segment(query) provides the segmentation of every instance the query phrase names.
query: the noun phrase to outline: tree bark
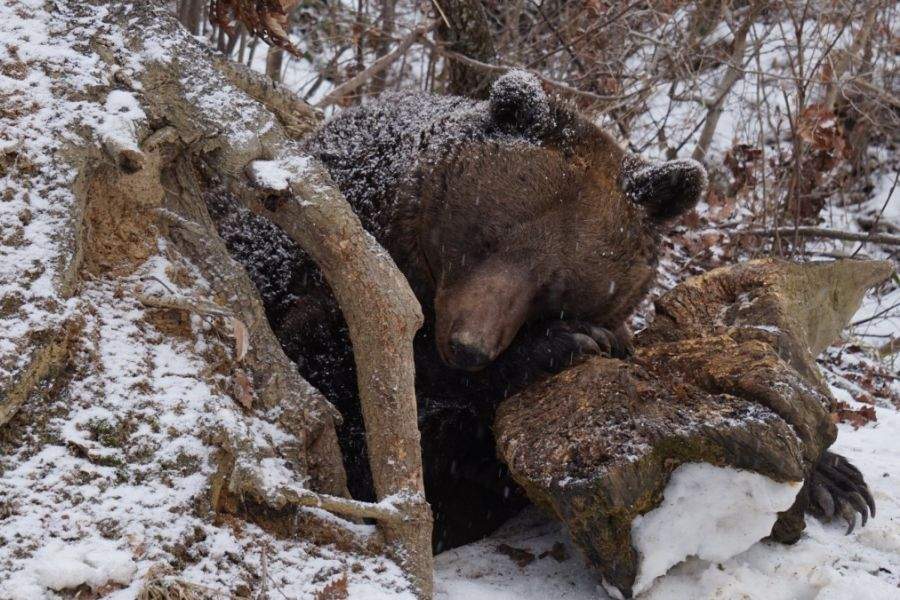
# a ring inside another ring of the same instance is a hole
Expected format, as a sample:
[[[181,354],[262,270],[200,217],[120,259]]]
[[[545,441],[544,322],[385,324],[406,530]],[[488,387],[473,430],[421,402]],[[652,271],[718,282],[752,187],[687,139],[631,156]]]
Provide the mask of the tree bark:
[[[381,20],[381,24],[380,39],[376,51],[377,58],[381,58],[390,52],[391,38],[394,34],[396,27],[395,13],[396,5],[396,0],[381,0],[380,4]],[[374,75],[370,89],[371,95],[378,95],[385,89],[387,81],[387,74],[384,70]]]
[[[216,158],[203,161],[253,210],[273,220],[316,260],[337,297],[348,323],[357,366],[359,390],[366,427],[370,463],[379,500],[390,499],[408,518],[380,524],[395,558],[408,573],[421,596],[431,596],[430,511],[425,500],[416,412],[412,339],[422,320],[420,308],[407,282],[388,255],[363,229],[356,215],[331,182],[325,168],[302,155],[295,143],[288,138],[278,124],[268,128],[262,124],[273,119],[267,110],[257,110],[253,120],[247,123],[248,111],[226,106],[217,114],[198,114],[196,105],[183,93],[167,97],[157,109],[178,123],[181,136],[208,136],[222,123],[243,123],[252,131],[269,131],[250,140],[235,135],[204,140],[202,147],[205,156]],[[273,211],[267,200],[274,191],[254,186],[245,176],[253,173],[254,160],[264,159],[272,166],[287,170],[291,193]],[[183,60],[195,73],[199,60],[210,61],[192,48],[193,57]],[[148,84],[158,89],[163,84],[153,76]]]
[[[282,79],[282,68],[284,56],[284,50],[276,46],[270,46],[267,51],[266,60],[266,75],[275,82],[280,83]]]
[[[484,8],[479,0],[432,0],[441,24],[438,30],[438,36],[446,45],[447,50],[484,63],[495,63],[496,53],[490,28]],[[459,61],[449,61],[446,66],[449,73],[448,93],[481,98],[487,97],[493,76],[489,73]]]

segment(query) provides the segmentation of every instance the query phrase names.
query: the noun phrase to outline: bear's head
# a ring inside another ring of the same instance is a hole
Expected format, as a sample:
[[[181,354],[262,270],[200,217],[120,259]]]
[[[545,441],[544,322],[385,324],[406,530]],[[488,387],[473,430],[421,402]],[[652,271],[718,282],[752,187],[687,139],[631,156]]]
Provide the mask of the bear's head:
[[[493,361],[509,346],[525,323],[545,319],[584,320],[613,329],[624,322],[647,291],[656,270],[661,226],[693,207],[705,189],[706,171],[695,161],[678,160],[652,165],[623,150],[612,137],[563,102],[545,94],[538,80],[524,72],[511,72],[494,83],[481,130],[487,134],[468,137],[432,161],[426,176],[419,177],[420,217],[417,242],[432,281],[438,352],[448,365],[474,371]]]

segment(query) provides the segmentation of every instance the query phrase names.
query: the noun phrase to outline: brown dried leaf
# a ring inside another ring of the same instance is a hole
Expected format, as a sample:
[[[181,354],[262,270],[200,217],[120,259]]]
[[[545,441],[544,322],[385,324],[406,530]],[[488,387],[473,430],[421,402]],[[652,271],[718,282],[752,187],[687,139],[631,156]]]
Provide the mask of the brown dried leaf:
[[[252,383],[246,372],[243,369],[237,368],[234,371],[233,389],[235,398],[246,410],[251,410],[254,402],[254,395]]]
[[[825,151],[834,157],[843,156],[846,151],[846,143],[840,123],[834,112],[819,104],[811,104],[803,110],[800,116],[797,134],[815,149]]]
[[[251,34],[260,37],[268,44],[278,46],[299,57],[299,52],[289,39],[284,27],[287,22],[289,13],[301,0],[210,0],[209,18],[212,23],[221,27],[231,35],[234,34],[234,21],[242,22]]]
[[[707,249],[711,248],[722,241],[724,234],[720,232],[705,232],[700,235],[700,240]]]
[[[876,413],[873,406],[865,406],[858,409],[853,409],[845,402],[839,401],[836,406],[836,410],[831,414],[832,420],[836,423],[849,423],[855,430],[871,422],[877,421]]]
[[[236,362],[241,362],[245,357],[249,348],[249,333],[247,328],[243,322],[235,317],[231,317],[231,321],[233,334],[235,341],[235,358]]]
[[[551,549],[540,554],[538,558],[543,559],[549,556],[558,562],[565,562],[568,558],[568,554],[564,545],[560,542],[555,542]]]
[[[703,220],[699,213],[694,209],[692,209],[683,215],[680,220],[680,223],[689,229],[695,229],[699,228],[703,224]]]
[[[345,600],[349,597],[347,576],[343,573],[339,578],[335,579],[330,582],[316,594],[316,600]]]
[[[514,547],[507,544],[501,544],[496,547],[498,552],[507,556],[511,559],[521,568],[523,568],[535,560],[535,555],[531,552],[527,550]]]

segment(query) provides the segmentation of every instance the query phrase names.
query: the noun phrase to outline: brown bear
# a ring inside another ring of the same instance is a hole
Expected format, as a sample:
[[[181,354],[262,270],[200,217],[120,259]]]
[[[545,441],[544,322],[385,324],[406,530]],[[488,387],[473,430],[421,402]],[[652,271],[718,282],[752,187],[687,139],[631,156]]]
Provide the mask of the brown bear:
[[[415,339],[416,376],[427,493],[435,514],[435,549],[451,547],[483,536],[521,508],[525,500],[497,459],[490,429],[494,408],[501,399],[544,374],[555,372],[590,354],[627,355],[630,343],[626,320],[646,294],[656,272],[662,225],[694,206],[707,184],[704,168],[689,159],[652,165],[625,151],[613,138],[569,105],[546,94],[535,77],[514,70],[495,81],[487,101],[409,93],[393,94],[338,114],[304,143],[307,150],[323,162],[369,232],[384,246],[407,277],[422,306],[426,323]],[[214,207],[222,235],[262,293],[270,320],[303,375],[329,397],[346,417],[341,436],[352,492],[364,500],[372,497],[349,337],[337,304],[312,261],[272,224],[221,202]]]

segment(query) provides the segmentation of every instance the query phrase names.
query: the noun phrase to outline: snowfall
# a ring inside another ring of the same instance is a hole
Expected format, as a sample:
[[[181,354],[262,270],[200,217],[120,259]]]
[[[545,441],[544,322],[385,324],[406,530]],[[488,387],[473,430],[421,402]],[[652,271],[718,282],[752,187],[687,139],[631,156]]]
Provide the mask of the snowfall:
[[[22,434],[29,442],[39,438],[38,425],[53,431],[36,451],[0,455],[0,600],[36,600],[72,597],[67,591],[84,585],[111,599],[134,599],[158,561],[168,561],[186,539],[190,561],[177,576],[223,598],[246,573],[267,569],[275,590],[270,597],[317,598],[331,580],[344,577],[350,599],[413,598],[399,568],[389,560],[347,556],[332,548],[316,548],[302,540],[276,539],[247,523],[242,529],[210,525],[190,509],[206,491],[212,450],[193,433],[211,425],[208,414],[223,421],[243,420],[247,428],[278,437],[267,423],[244,417],[230,399],[191,375],[202,368],[199,346],[172,340],[144,326],[144,307],[119,297],[115,281],[89,281],[79,301],[91,304],[84,323],[93,346],[84,348],[108,367],[67,390],[68,406],[34,410],[44,421]],[[865,423],[840,423],[835,449],[863,471],[877,505],[877,515],[847,536],[844,522],[824,523],[810,517],[801,540],[790,546],[761,541],[775,511],[789,504],[789,490],[736,473],[687,465],[673,479],[660,512],[643,515],[634,536],[648,566],[641,599],[900,599],[900,422],[898,356],[877,358],[873,349],[886,339],[900,337],[900,316],[888,310],[900,301],[900,288],[868,295],[849,329],[819,360],[834,396],[852,409],[874,407],[876,418]],[[123,49],[115,31],[98,25],[104,14],[66,13],[71,2],[55,2],[56,12],[48,12],[42,0],[0,2],[0,63],[23,65],[25,75],[0,71],[0,103],[27,96],[31,108],[10,118],[0,112],[0,153],[17,152],[48,172],[59,166],[51,157],[74,126],[92,127],[98,140],[131,129],[131,120],[141,120],[141,108],[130,93],[112,92],[104,105],[62,98],[52,78],[77,73],[76,89],[105,84],[102,64],[88,49],[71,47],[80,28],[97,27],[108,46]],[[561,526],[534,508],[529,508],[486,539],[441,553],[435,560],[435,596],[441,600],[491,600],[600,599],[609,597]],[[36,180],[37,187],[25,189],[0,171],[0,188],[13,190],[0,205],[0,224],[7,228],[28,207],[31,222],[20,227],[28,242],[20,255],[2,250],[0,291],[21,293],[33,304],[29,318],[36,322],[62,317],[40,311],[54,302],[50,267],[30,290],[18,290],[17,270],[22,262],[54,260],[55,243],[46,233],[71,205],[72,173]],[[891,198],[895,173],[881,172],[870,201],[852,210],[835,209],[828,215],[832,228],[858,230],[855,216],[882,211],[884,220],[900,227],[900,199]],[[147,420],[128,435],[136,446],[127,451],[98,443],[87,434],[127,416]],[[674,243],[657,292],[676,283],[685,260]],[[177,288],[166,276],[168,265],[152,258],[132,280],[151,276]],[[0,320],[0,351],[30,323]],[[287,84],[296,84],[313,69],[311,64],[288,63]],[[145,457],[137,480],[117,467],[138,453]],[[724,144],[738,135],[738,117],[724,120],[720,134]],[[166,58],[162,42],[134,61]],[[826,243],[828,251],[853,251],[853,244]],[[205,335],[203,322],[191,322],[198,335]],[[883,258],[890,255],[874,248],[869,256]],[[60,315],[79,307],[73,300]],[[693,510],[685,510],[685,498],[690,496]],[[881,393],[872,394],[872,377]]]

